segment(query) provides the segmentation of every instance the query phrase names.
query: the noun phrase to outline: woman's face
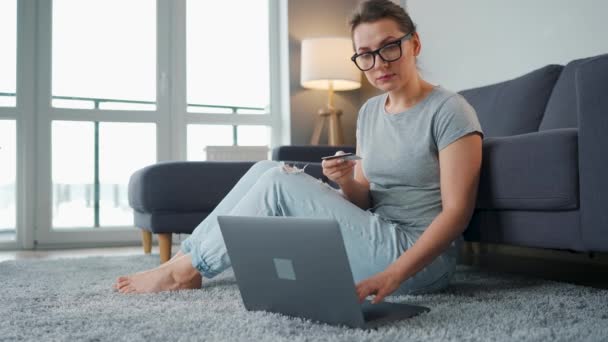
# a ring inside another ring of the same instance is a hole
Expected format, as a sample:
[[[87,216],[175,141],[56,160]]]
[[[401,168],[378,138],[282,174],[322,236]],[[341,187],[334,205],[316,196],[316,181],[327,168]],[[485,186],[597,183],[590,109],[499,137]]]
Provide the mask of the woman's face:
[[[417,76],[415,57],[419,54],[420,46],[418,35],[414,34],[412,38],[408,40],[404,39],[401,44],[402,54],[398,60],[391,62],[385,62],[377,55],[374,56],[375,60],[374,67],[364,73],[370,83],[377,88],[383,91],[390,92],[401,88],[408,83],[410,79]],[[395,42],[409,32],[402,32],[395,21],[391,19],[382,19],[377,21],[369,23],[362,23],[357,26],[353,33],[353,40],[357,55],[358,54],[378,49],[389,43]]]

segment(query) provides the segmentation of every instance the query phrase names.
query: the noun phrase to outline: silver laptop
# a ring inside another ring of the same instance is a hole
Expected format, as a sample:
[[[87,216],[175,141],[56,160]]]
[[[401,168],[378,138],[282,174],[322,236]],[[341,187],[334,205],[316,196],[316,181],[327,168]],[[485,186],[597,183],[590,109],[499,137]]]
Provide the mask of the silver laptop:
[[[375,305],[369,302],[359,303],[352,274],[338,223],[334,220],[287,217],[264,217],[218,216],[218,220],[232,265],[243,302],[247,310],[259,310],[299,317],[330,324],[369,329],[392,321],[405,319],[430,310],[426,307],[383,302]]]

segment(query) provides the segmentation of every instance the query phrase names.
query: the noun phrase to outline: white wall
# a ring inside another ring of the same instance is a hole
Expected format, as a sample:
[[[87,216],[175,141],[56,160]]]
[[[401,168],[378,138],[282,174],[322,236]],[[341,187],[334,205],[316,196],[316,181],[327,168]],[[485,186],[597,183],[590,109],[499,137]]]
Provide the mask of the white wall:
[[[511,0],[507,1],[493,0],[406,0],[406,6],[421,36],[422,52],[419,58],[419,64],[423,77],[433,83],[455,91],[497,82],[516,77],[548,64],[564,64],[573,59],[608,53],[608,0]]]

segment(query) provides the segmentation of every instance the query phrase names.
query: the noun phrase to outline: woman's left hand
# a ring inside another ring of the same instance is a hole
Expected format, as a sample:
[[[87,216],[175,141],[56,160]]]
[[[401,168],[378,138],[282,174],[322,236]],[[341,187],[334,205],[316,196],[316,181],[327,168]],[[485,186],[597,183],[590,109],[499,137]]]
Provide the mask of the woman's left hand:
[[[401,283],[399,276],[394,272],[388,269],[362,281],[356,285],[356,289],[360,303],[369,295],[376,295],[372,301],[372,304],[376,304],[382,301],[387,296],[396,290]]]

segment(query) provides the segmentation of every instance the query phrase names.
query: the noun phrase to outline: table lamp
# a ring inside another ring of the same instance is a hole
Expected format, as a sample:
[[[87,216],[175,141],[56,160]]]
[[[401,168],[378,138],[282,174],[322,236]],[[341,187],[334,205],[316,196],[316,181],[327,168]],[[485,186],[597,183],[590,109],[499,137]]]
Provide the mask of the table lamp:
[[[350,59],[353,53],[351,38],[332,37],[322,38],[303,39],[301,49],[301,84],[304,88],[326,90],[328,91],[328,106],[319,110],[313,134],[310,141],[311,145],[318,145],[320,137],[325,121],[329,121],[328,134],[328,144],[334,146],[343,144],[344,142],[340,119],[342,111],[334,107],[333,102],[334,91],[343,91],[356,89],[361,87],[361,74]]]

